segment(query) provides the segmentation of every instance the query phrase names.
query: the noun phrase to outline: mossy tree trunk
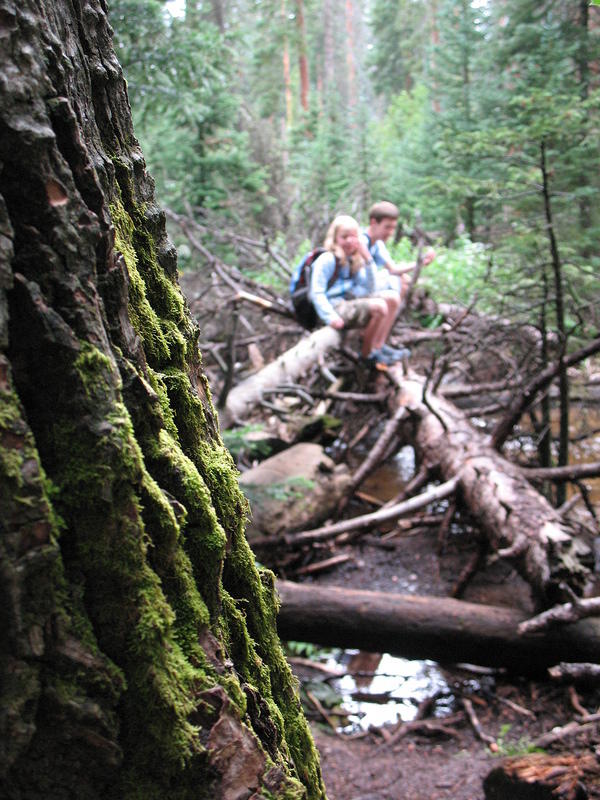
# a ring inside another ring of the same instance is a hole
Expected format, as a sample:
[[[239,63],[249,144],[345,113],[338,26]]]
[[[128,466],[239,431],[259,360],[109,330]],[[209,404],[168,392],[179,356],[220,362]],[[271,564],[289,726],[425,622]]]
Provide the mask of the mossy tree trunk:
[[[221,443],[197,345],[198,336],[177,285],[176,259],[133,131],[125,86],[112,46],[104,0],[0,0],[0,529],[0,795],[4,798],[225,798],[321,798],[325,796],[317,756],[277,637],[272,575],[257,570],[242,531],[247,509],[230,456]]]

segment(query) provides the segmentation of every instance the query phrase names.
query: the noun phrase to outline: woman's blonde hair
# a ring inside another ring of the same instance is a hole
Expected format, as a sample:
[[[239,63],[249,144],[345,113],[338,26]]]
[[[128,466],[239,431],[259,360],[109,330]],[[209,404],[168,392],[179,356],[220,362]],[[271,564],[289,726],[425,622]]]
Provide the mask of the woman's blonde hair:
[[[356,220],[350,216],[346,215],[337,215],[330,225],[324,241],[324,248],[333,253],[338,260],[342,262],[346,261],[346,255],[340,247],[336,243],[337,234],[340,228],[355,228],[359,233],[359,226]],[[349,258],[352,273],[356,273],[364,264],[364,260],[360,254],[356,252]]]

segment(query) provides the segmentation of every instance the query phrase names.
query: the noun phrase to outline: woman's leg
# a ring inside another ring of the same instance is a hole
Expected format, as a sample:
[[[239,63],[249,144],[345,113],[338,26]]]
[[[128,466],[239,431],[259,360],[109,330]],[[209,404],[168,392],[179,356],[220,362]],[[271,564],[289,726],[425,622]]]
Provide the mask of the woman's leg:
[[[381,346],[381,344],[377,345],[375,343],[380,337],[379,330],[387,325],[388,306],[384,298],[374,297],[369,297],[367,300],[370,314],[370,318],[368,323],[363,332],[362,345],[361,352],[364,357],[368,357],[372,351]]]
[[[399,294],[390,290],[381,293],[376,297],[369,298],[369,307],[371,314],[371,318],[363,334],[363,340],[362,355],[367,356],[374,350],[380,349],[385,343],[395,321],[400,305],[400,298]]]

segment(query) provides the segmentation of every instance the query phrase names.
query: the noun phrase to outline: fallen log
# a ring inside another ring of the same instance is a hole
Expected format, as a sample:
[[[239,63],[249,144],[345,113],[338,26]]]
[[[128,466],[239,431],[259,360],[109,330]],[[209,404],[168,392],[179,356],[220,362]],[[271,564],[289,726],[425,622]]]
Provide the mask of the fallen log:
[[[561,586],[564,581],[576,594],[582,591],[588,571],[573,551],[573,541],[566,523],[545,498],[530,485],[520,468],[502,457],[491,444],[496,442],[473,427],[458,408],[443,398],[425,390],[426,380],[413,376],[408,380],[397,367],[386,373],[399,386],[398,405],[406,407],[417,420],[415,446],[425,467],[439,468],[446,482],[458,480],[462,499],[481,526],[492,549],[501,557],[510,559],[521,574],[531,585],[540,609],[568,599]],[[235,419],[245,416],[266,391],[299,378],[327,351],[341,345],[341,334],[328,326],[317,330],[263,369],[235,387],[228,396],[225,411]],[[316,538],[313,530],[294,535],[294,544],[306,543],[342,532],[335,525],[328,532],[320,531]]]
[[[225,415],[235,420],[244,418],[255,404],[259,403],[265,390],[275,389],[278,385],[293,382],[305,374],[317,361],[319,356],[339,346],[342,340],[341,334],[329,326],[318,329],[308,336],[303,338],[299,342],[261,370],[245,379],[229,392],[224,410]]]
[[[277,581],[277,588],[281,601],[277,624],[280,637],[284,640],[306,641],[312,643],[381,652],[412,659],[431,659],[443,663],[470,663],[492,667],[503,667],[522,674],[532,674],[563,661],[598,661],[600,657],[600,624],[594,620],[582,620],[566,628],[529,636],[519,636],[518,625],[528,617],[522,610],[480,605],[446,598],[413,596]]]
[[[553,681],[568,683],[579,683],[596,686],[600,685],[600,665],[592,663],[561,663],[548,669],[549,676]]]
[[[562,590],[562,581],[577,593],[582,591],[588,571],[581,563],[573,547],[573,540],[563,519],[544,497],[531,486],[520,467],[503,458],[492,446],[490,438],[473,427],[461,410],[441,397],[425,391],[425,380],[414,376],[408,379],[391,369],[389,374],[399,386],[398,403],[412,411],[417,419],[415,445],[422,463],[439,468],[444,480],[458,478],[458,490],[473,517],[478,521],[491,547],[501,557],[509,559],[532,588],[539,605],[544,608],[571,598]]]

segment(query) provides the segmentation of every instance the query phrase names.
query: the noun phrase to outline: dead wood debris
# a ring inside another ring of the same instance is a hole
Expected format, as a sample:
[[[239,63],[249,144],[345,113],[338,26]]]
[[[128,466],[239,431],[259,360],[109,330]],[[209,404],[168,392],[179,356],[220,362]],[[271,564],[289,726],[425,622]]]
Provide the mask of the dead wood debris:
[[[588,684],[593,686],[600,685],[600,665],[595,663],[566,663],[562,662],[548,669],[548,673],[551,679],[558,682],[570,682]]]
[[[455,490],[458,479],[454,478],[402,503],[367,514],[337,523],[327,525],[317,529],[286,534],[279,537],[264,537],[256,540],[252,543],[258,546],[279,545],[283,543],[289,546],[296,546],[334,538],[340,534],[350,532],[361,533],[382,523],[396,519],[402,515],[425,507],[436,501],[450,496]]]
[[[467,715],[467,717],[478,739],[488,745],[496,745],[496,741],[495,738],[485,733],[474,710],[472,701],[468,697],[463,697],[461,701]]]
[[[586,733],[596,729],[600,720],[600,715],[591,715],[585,718],[583,722],[574,720],[561,727],[555,727],[551,730],[539,736],[533,740],[533,744],[537,747],[542,748],[546,748],[555,743],[578,735],[582,733]]]
[[[540,752],[527,755],[505,759],[501,765],[495,768],[489,773],[484,782],[485,795],[486,799],[509,797],[519,800],[533,797],[548,800],[580,800],[597,795],[588,794],[586,786],[589,781],[597,784],[599,772],[597,758],[589,753],[582,756],[571,754],[551,755]]]
[[[349,497],[354,491],[358,487],[383,459],[391,442],[396,435],[400,425],[408,416],[408,410],[400,406],[387,423],[367,457],[356,471],[353,476],[346,495],[340,503],[338,507],[338,514],[341,512],[347,503]]]
[[[396,745],[402,739],[410,734],[419,733],[429,736],[441,735],[447,737],[457,737],[459,734],[455,726],[464,721],[465,715],[463,711],[460,711],[440,719],[416,719],[409,721],[401,721],[391,730],[385,727],[371,727],[371,731],[379,735],[384,739],[384,743],[380,746],[383,748],[390,748]]]
[[[353,556],[349,554],[340,554],[321,561],[319,561],[296,569],[292,572],[297,576],[313,574],[325,571],[346,562],[353,560]]]
[[[470,582],[485,563],[488,550],[486,541],[481,536],[477,549],[473,554],[461,572],[450,592],[450,596],[456,598],[461,598]]]
[[[307,697],[312,704],[336,735],[340,735],[338,731],[338,727],[333,720],[331,714],[330,716],[316,696],[306,688],[304,690]]]
[[[556,606],[520,624],[518,630],[519,634],[524,635],[535,633],[555,625],[566,624],[574,622],[587,617],[596,616],[600,615],[600,598],[594,598],[582,599],[576,598],[571,602]]]

